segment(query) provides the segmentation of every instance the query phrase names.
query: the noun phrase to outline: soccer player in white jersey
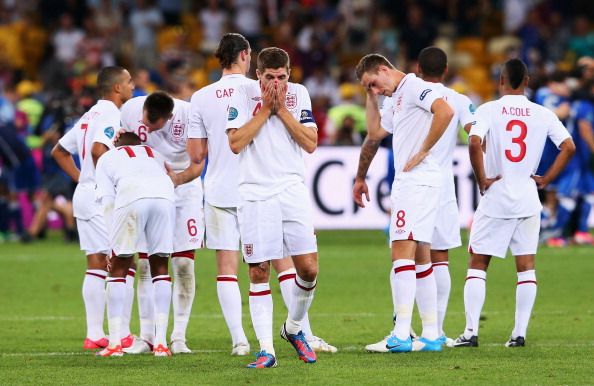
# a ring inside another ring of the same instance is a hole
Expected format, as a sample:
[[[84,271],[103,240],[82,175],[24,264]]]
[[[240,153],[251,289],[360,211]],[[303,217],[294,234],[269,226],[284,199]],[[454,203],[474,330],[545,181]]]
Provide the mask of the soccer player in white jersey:
[[[312,214],[308,193],[304,181],[304,164],[301,151],[311,153],[317,148],[317,130],[311,110],[311,102],[307,91],[302,85],[288,82],[290,70],[288,54],[280,48],[272,47],[260,51],[257,61],[257,75],[259,80],[240,85],[234,92],[229,104],[227,130],[231,150],[239,156],[239,192],[241,199],[238,209],[239,228],[245,261],[249,264],[250,287],[249,300],[252,322],[261,347],[254,360],[247,368],[264,368],[277,366],[272,335],[272,298],[269,284],[270,260],[281,259],[285,256],[292,256],[296,270],[295,283],[287,318],[281,329],[281,337],[292,344],[301,360],[307,363],[314,363],[317,358],[301,330],[301,322],[312,303],[318,270],[317,245],[313,227]]]
[[[441,351],[442,346],[437,325],[437,311],[436,286],[430,256],[430,243],[433,236],[443,177],[441,170],[432,149],[446,129],[454,115],[453,110],[443,98],[436,85],[419,79],[413,74],[405,74],[397,69],[384,57],[378,54],[369,54],[362,58],[356,68],[356,75],[367,92],[366,115],[368,134],[362,146],[358,169],[353,190],[354,201],[361,207],[365,207],[362,195],[369,201],[368,189],[365,179],[370,164],[377,151],[381,140],[392,132],[393,139],[395,176],[391,195],[392,211],[390,229],[392,264],[390,279],[394,309],[396,313],[394,328],[386,343],[386,348],[391,352],[432,351]],[[413,343],[409,335],[415,296],[423,326],[422,336]],[[378,95],[386,96],[381,111],[377,99]]]
[[[453,343],[457,347],[478,347],[479,318],[485,297],[487,269],[492,256],[505,258],[508,247],[516,258],[517,275],[515,325],[506,347],[520,347],[525,345],[526,332],[537,290],[537,284],[534,265],[539,235],[541,205],[536,188],[543,188],[561,172],[575,151],[575,146],[568,132],[553,112],[544,107],[529,101],[523,94],[528,81],[528,69],[520,59],[511,59],[504,64],[499,81],[500,99],[481,105],[475,113],[481,124],[474,125],[470,131],[469,144],[470,159],[482,198],[475,213],[469,239],[469,251],[471,256],[464,289],[464,300],[466,316],[466,327],[463,334]],[[548,136],[561,151],[543,177],[535,175]],[[486,150],[483,155],[482,142],[486,140]]]
[[[109,334],[109,346],[98,352],[96,356],[122,356],[121,331],[126,291],[125,286],[127,273],[135,252],[145,247],[149,258],[154,294],[155,329],[154,356],[172,356],[167,346],[166,336],[172,291],[171,286],[171,278],[168,273],[168,258],[173,249],[174,195],[174,186],[167,172],[164,158],[155,150],[146,145],[142,145],[139,137],[134,133],[122,133],[116,141],[117,148],[109,150],[100,157],[96,168],[97,200],[102,206],[109,236],[110,248],[112,252],[107,289],[107,303]]]
[[[131,97],[134,86],[128,71],[120,67],[105,67],[98,73],[97,85],[101,98],[59,141],[52,151],[52,155],[60,166],[77,184],[73,199],[74,215],[77,221],[81,249],[87,254],[87,268],[82,290],[86,313],[87,333],[83,346],[86,350],[106,347],[108,343],[103,328],[105,305],[105,285],[107,261],[106,257],[109,252],[109,247],[103,214],[95,200],[95,167],[90,153],[96,134],[111,135],[120,128],[120,106]],[[76,152],[79,156],[81,169],[77,168],[72,157]]]
[[[186,333],[195,294],[195,283],[194,262],[195,250],[202,247],[204,234],[203,195],[201,178],[199,178],[203,165],[192,163],[186,150],[187,126],[190,104],[185,101],[174,99],[165,92],[157,91],[149,95],[132,98],[122,106],[122,128],[127,131],[136,133],[144,144],[148,145],[162,154],[171,170],[170,175],[175,187],[175,207],[174,248],[171,260],[173,281],[173,316],[174,324],[171,336],[171,351],[175,353],[191,353],[186,343]],[[140,254],[138,296],[140,323],[141,327],[140,340],[135,340],[133,346],[124,350],[129,353],[149,352],[153,343],[154,336],[153,314],[151,297],[150,268],[145,254]]]
[[[245,77],[249,69],[251,54],[249,43],[242,35],[235,33],[227,33],[221,40],[215,54],[222,66],[223,74],[220,80],[194,93],[191,102],[191,109],[188,133],[188,151],[192,160],[199,163],[203,161],[208,153],[209,163],[205,178],[205,199],[206,247],[216,250],[217,262],[217,291],[219,300],[232,340],[232,355],[249,355],[250,349],[242,324],[242,313],[241,296],[237,280],[240,238],[237,215],[237,207],[240,201],[238,189],[239,171],[239,157],[231,152],[225,131],[227,122],[227,109],[231,95],[241,85],[254,81]],[[284,301],[288,308],[294,284],[295,271],[291,258],[286,256],[283,260],[272,260],[272,265],[278,274],[279,283]],[[312,335],[307,313],[302,322],[302,329],[312,349],[316,351],[337,352],[336,347],[330,345],[320,338]]]
[[[454,111],[454,116],[443,135],[434,146],[431,151],[442,170],[443,179],[440,198],[432,236],[430,256],[437,289],[438,330],[440,339],[445,344],[447,339],[450,345],[453,341],[445,336],[443,325],[448,303],[451,285],[451,280],[449,272],[448,250],[462,245],[461,240],[453,172],[453,155],[458,135],[458,125],[460,124],[468,134],[475,120],[474,113],[474,107],[469,98],[445,86],[441,83],[447,72],[447,56],[444,51],[437,47],[432,46],[424,49],[420,52],[418,59],[418,73],[422,79],[433,84]],[[372,352],[388,352],[386,345],[387,338],[378,343],[367,345],[366,350]],[[418,278],[418,285],[422,285],[423,278]]]

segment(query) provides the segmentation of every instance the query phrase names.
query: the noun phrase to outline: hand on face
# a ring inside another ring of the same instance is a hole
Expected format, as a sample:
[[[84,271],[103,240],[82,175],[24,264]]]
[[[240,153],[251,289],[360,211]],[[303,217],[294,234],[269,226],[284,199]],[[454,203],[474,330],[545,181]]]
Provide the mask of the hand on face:
[[[268,106],[271,110],[271,114],[275,114],[277,110],[276,105],[276,93],[275,86],[273,81],[266,83],[265,85],[261,83],[262,101],[264,106]]]

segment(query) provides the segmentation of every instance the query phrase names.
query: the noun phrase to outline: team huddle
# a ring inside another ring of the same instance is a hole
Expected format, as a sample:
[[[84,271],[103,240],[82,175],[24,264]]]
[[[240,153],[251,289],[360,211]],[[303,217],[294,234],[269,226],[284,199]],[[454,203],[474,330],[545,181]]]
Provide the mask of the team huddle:
[[[318,255],[308,191],[304,181],[303,151],[311,153],[317,148],[317,129],[307,88],[289,81],[291,60],[284,50],[273,47],[264,49],[257,55],[257,80],[247,79],[252,51],[245,37],[231,32],[223,37],[215,54],[222,67],[222,79],[195,92],[189,103],[159,91],[144,97],[131,98],[134,86],[128,71],[117,66],[102,69],[97,82],[101,98],[58,143],[51,153],[61,167],[78,183],[73,200],[81,247],[87,255],[87,269],[83,285],[87,324],[86,349],[98,349],[97,356],[118,356],[151,352],[158,357],[191,352],[185,338],[195,294],[194,252],[203,246],[216,251],[218,299],[231,337],[233,355],[250,355],[250,346],[242,324],[241,296],[238,284],[239,256],[249,265],[249,311],[260,349],[247,368],[268,368],[278,366],[273,340],[273,302],[269,283],[271,266],[275,269],[288,313],[279,335],[292,345],[301,361],[315,364],[318,352],[337,352],[336,348],[313,334],[308,316],[317,284]],[[516,258],[518,271],[516,325],[506,346],[523,346],[536,291],[534,260],[538,242],[541,207],[536,190],[556,178],[576,150],[570,135],[553,113],[523,97],[528,74],[521,60],[510,60],[504,65],[500,85],[503,97],[474,109],[469,99],[440,84],[447,69],[447,56],[437,47],[427,47],[419,56],[419,77],[398,71],[384,56],[373,54],[363,57],[356,68],[357,77],[367,92],[366,113],[368,135],[363,145],[352,197],[361,208],[369,198],[365,175],[382,139],[392,133],[396,175],[392,187],[390,233],[392,263],[390,282],[393,302],[394,330],[383,340],[365,347],[372,352],[441,351],[443,346],[478,347],[478,322],[485,295],[486,272],[491,256],[505,257],[508,247]],[[451,286],[448,268],[448,250],[462,245],[451,162],[459,124],[470,134],[469,154],[482,198],[475,216],[468,245],[471,258],[464,291],[466,327],[455,341],[446,337],[443,326]],[[534,175],[548,136],[561,151],[544,176]],[[140,336],[131,335],[130,323],[136,273]],[[416,301],[424,330],[418,338],[411,331],[411,318]],[[170,305],[173,309],[173,331],[167,340]],[[108,315],[108,338],[103,329],[105,307]],[[201,176],[207,157],[208,165],[202,186]],[[79,154],[80,169],[75,165],[73,154]],[[139,254],[137,266],[132,256]]]

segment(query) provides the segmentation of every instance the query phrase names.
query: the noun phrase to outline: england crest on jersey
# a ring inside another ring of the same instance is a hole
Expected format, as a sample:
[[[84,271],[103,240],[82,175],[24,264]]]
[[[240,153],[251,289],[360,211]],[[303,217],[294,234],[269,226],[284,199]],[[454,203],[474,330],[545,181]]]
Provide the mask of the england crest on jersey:
[[[286,105],[287,109],[292,110],[296,108],[297,106],[297,95],[295,94],[287,94],[286,97]]]
[[[172,124],[171,129],[171,133],[174,139],[178,140],[182,138],[183,138],[185,129],[185,124],[184,124],[180,122],[177,122]]]

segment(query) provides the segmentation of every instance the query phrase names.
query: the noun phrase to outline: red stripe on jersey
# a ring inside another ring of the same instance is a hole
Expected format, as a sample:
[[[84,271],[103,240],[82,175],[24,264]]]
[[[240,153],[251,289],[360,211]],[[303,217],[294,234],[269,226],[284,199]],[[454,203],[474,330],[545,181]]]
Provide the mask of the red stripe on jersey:
[[[128,155],[128,156],[132,158],[136,156],[133,150],[128,146],[124,146],[122,147],[121,147],[117,150],[121,150],[123,149]]]
[[[413,265],[408,265],[404,266],[398,267],[394,269],[395,274],[405,271],[415,271],[415,266]]]
[[[254,292],[250,291],[249,294],[249,296],[264,296],[269,295],[271,294],[271,290],[264,290],[266,291]]]
[[[286,274],[279,277],[278,278],[279,283],[284,281],[287,280],[291,279],[295,279],[296,275],[296,274],[292,273],[294,274]]]
[[[529,284],[531,283],[537,285],[537,281],[533,280],[526,280],[528,281],[523,281],[517,282],[517,285],[525,284]]]
[[[129,269],[127,275],[132,277],[136,277],[135,276],[136,271],[132,269]]]
[[[449,263],[447,262],[436,262],[438,263],[434,263],[433,262],[432,267],[443,266],[449,266]]]
[[[416,274],[416,278],[419,279],[424,278],[428,276],[433,273],[433,268],[430,268],[422,272],[417,272]]]
[[[480,279],[484,281],[486,281],[486,279],[484,278],[473,276],[470,276],[466,277],[465,281],[472,279]]]
[[[86,275],[88,275],[95,276],[100,278],[102,279],[106,279],[106,276],[104,275],[99,274],[91,272],[88,272],[87,270]]]
[[[157,277],[152,279],[153,284],[154,283],[160,281],[167,281],[171,282],[171,277],[169,276],[166,276],[162,277]]]
[[[234,277],[225,277],[217,276],[216,280],[218,281],[216,282],[238,282],[238,279]]]
[[[152,149],[148,146],[144,145],[146,146],[143,146],[147,154],[150,158],[154,158],[154,155]]]
[[[296,286],[305,291],[312,291],[317,286],[317,282],[311,287],[310,288],[300,285],[297,281],[295,277],[295,282]]]
[[[141,259],[148,259],[148,254],[146,253],[138,253],[138,258]]]
[[[193,250],[190,250],[186,251],[174,252],[171,256],[172,258],[179,257],[183,257],[188,258],[194,260],[195,256],[195,252]]]

